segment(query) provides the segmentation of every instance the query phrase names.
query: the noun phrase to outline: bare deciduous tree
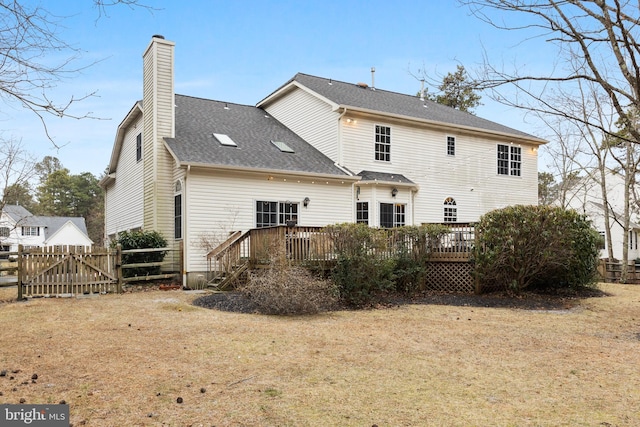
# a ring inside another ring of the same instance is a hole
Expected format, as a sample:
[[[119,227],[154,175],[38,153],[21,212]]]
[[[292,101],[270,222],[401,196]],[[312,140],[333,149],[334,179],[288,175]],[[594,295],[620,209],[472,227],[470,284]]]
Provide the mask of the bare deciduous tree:
[[[524,67],[514,64],[513,69],[495,66],[486,53],[483,65],[476,76],[480,88],[486,89],[492,99],[509,106],[525,109],[541,118],[554,133],[557,167],[564,176],[569,171],[588,171],[587,175],[600,188],[610,259],[612,255],[610,229],[611,221],[618,221],[625,231],[624,239],[622,281],[626,275],[629,223],[632,212],[629,208],[638,162],[635,148],[640,141],[640,128],[634,114],[640,110],[640,43],[640,7],[637,1],[625,0],[458,0],[462,4],[468,6],[474,15],[496,28],[522,33],[522,40],[553,44],[557,49],[556,62],[541,74],[527,74]],[[607,193],[606,177],[613,165],[622,172],[625,179],[624,212],[621,219],[613,216]],[[613,138],[619,142],[614,145],[609,143]]]
[[[29,181],[33,176],[36,160],[32,155],[23,149],[21,142],[15,139],[8,139],[0,138],[0,195],[2,198],[0,201],[0,214],[4,209],[5,205],[14,203],[15,190],[20,187],[29,188]]]
[[[34,113],[39,119],[49,140],[56,145],[48,131],[45,116],[67,117],[76,119],[93,117],[91,113],[74,114],[71,110],[71,106],[95,94],[93,93],[71,95],[62,101],[49,98],[51,91],[60,81],[77,76],[80,71],[93,64],[79,64],[81,51],[60,37],[61,24],[65,19],[54,15],[42,6],[16,0],[0,0],[0,98],[5,102],[17,102],[23,107]],[[139,6],[147,8],[136,0],[92,0],[101,17],[108,7],[121,4],[131,7]]]
[[[640,140],[640,130],[634,126],[628,114],[630,108],[640,112],[640,45],[637,40],[640,35],[640,21],[638,1],[626,0],[457,0],[462,4],[468,6],[474,15],[496,28],[513,31],[520,31],[527,40],[538,38],[544,42],[553,44],[558,48],[557,62],[545,75],[526,74],[522,71],[528,69],[515,64],[513,70],[496,67],[485,53],[485,60],[480,74],[476,79],[479,83],[479,88],[489,90],[491,98],[508,105],[550,115],[569,117],[562,105],[557,105],[549,95],[558,87],[575,88],[575,82],[592,82],[608,98],[623,126],[629,128],[628,139],[635,144]],[[608,134],[616,133],[596,121],[589,121],[577,115],[570,118]],[[502,91],[508,87],[516,90],[515,94]]]

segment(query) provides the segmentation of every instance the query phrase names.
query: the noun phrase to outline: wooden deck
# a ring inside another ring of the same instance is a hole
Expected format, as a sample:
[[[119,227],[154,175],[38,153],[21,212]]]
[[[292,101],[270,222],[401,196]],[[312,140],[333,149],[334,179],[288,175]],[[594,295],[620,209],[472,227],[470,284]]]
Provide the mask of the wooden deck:
[[[272,227],[252,229],[243,233],[233,232],[226,241],[207,254],[208,274],[207,282],[221,283],[232,277],[237,278],[237,271],[265,266],[278,257],[294,264],[308,265],[320,268],[330,268],[335,262],[338,256],[334,239],[324,227],[276,226]],[[371,255],[381,259],[387,259],[396,256],[400,250],[427,250],[429,261],[443,263],[469,263],[475,237],[473,224],[444,223],[451,230],[435,242],[420,242],[420,249],[416,249],[417,243],[408,240],[398,229],[384,229],[384,243],[370,249]]]

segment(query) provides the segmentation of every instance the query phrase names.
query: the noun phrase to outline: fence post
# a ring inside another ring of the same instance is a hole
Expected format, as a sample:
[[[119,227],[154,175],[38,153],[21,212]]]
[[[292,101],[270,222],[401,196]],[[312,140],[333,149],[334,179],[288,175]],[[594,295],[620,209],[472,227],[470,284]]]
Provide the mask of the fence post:
[[[18,262],[17,269],[18,269],[17,274],[17,281],[18,293],[17,298],[19,301],[23,299],[23,290],[22,286],[23,272],[23,262],[22,258],[23,254],[23,245],[19,244],[18,247],[18,255],[17,264]]]
[[[122,248],[119,242],[116,247],[115,263],[117,280],[117,293],[122,293],[123,276],[122,265]]]

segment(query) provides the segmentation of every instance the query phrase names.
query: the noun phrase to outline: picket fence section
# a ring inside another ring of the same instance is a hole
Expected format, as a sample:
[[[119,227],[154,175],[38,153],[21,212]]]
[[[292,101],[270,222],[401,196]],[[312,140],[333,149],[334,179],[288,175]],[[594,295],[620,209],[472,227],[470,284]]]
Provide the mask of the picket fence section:
[[[122,291],[122,285],[118,279],[121,256],[121,249],[112,250],[105,248],[97,248],[77,246],[61,246],[32,248],[25,250],[20,246],[17,255],[18,269],[18,300],[28,296],[52,296],[101,293],[118,293]]]

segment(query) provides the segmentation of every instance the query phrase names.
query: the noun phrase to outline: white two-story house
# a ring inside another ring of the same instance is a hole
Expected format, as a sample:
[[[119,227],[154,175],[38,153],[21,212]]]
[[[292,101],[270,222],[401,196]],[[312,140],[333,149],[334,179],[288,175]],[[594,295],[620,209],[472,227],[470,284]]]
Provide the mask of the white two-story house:
[[[107,176],[100,182],[105,190],[105,229],[107,240],[126,230],[144,229],[160,231],[174,246],[182,243],[186,277],[206,271],[207,240],[224,240],[228,232],[295,222],[305,226],[320,226],[344,222],[362,222],[374,227],[389,227],[436,222],[473,222],[489,210],[514,204],[537,204],[537,151],[542,139],[427,100],[357,84],[303,74],[297,75],[253,106],[174,94],[174,43],[156,35],[143,54],[143,93],[118,128]]]
[[[68,246],[91,246],[94,242],[88,237],[85,219],[80,217],[35,216],[22,206],[12,205],[4,205],[0,217],[0,247],[3,252],[14,252],[18,250],[18,245],[22,245],[26,249],[37,247]]]

